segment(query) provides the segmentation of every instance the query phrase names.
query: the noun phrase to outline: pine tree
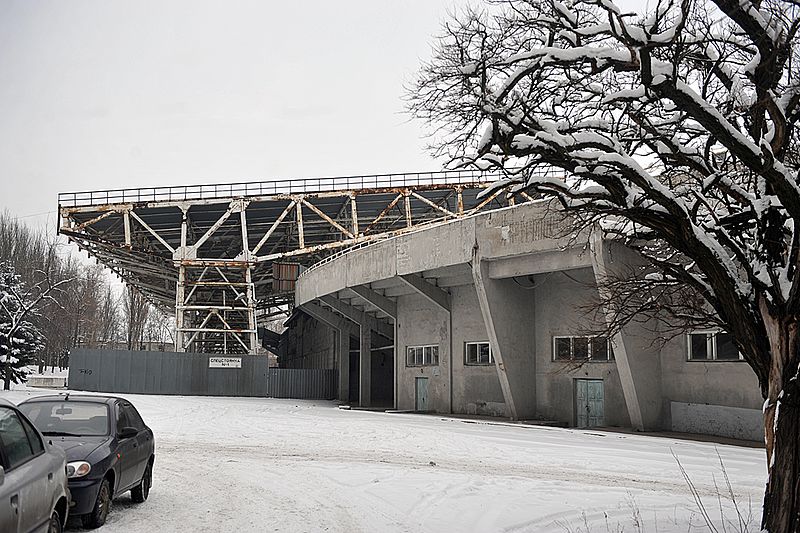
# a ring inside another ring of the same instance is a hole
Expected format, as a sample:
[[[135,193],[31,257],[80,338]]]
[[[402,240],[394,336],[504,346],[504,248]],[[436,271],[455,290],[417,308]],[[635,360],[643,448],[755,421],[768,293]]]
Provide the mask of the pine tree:
[[[26,381],[25,367],[34,363],[34,355],[44,347],[44,338],[40,330],[28,319],[34,315],[36,300],[31,300],[19,276],[15,272],[12,266],[6,263],[0,263],[0,363],[2,367],[5,389],[10,389],[10,382],[19,383]]]

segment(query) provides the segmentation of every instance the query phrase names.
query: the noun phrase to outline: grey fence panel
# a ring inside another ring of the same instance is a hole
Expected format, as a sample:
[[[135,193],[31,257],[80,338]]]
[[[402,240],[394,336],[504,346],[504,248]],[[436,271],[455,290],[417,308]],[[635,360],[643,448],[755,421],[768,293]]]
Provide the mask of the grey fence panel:
[[[158,393],[161,389],[162,363],[164,358],[160,356],[158,352],[147,352],[145,358],[146,363],[145,372],[145,382],[143,392],[153,394]]]
[[[126,356],[119,352],[114,354],[116,360],[115,362],[113,386],[113,390],[116,392],[126,393],[131,392],[131,376],[132,356]],[[140,356],[144,352],[137,352],[135,356]]]
[[[130,358],[130,364],[128,386],[130,391],[140,391],[144,392],[146,388],[147,360],[150,352],[140,352],[132,354]]]
[[[114,352],[109,352],[112,354],[108,357],[99,357],[98,364],[99,362],[99,392],[109,392],[114,390],[116,359]]]
[[[194,395],[243,396],[267,396],[267,374],[268,360],[266,356],[239,355],[242,367],[210,368],[209,362],[211,355],[186,353],[100,350],[76,349],[70,356],[69,387],[74,390],[83,390],[100,392]]]
[[[269,372],[268,389],[269,396],[277,398],[315,399],[335,399],[337,390],[338,371],[329,369],[282,369],[270,368]]]

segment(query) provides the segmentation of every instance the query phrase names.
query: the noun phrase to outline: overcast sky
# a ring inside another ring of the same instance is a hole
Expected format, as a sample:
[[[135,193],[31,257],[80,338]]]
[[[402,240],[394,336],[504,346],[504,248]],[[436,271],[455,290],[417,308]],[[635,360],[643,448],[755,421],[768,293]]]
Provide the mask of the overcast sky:
[[[420,124],[410,121],[400,97],[422,60],[429,58],[432,41],[448,12],[462,0],[340,0],[270,1],[128,0],[0,0],[0,206],[30,223],[54,223],[58,191],[429,170],[441,168],[426,152]]]

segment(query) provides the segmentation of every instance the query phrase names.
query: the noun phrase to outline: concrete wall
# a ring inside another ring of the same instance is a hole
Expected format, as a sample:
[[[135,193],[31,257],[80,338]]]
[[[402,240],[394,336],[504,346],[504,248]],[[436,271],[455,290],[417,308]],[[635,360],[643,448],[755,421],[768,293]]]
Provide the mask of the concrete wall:
[[[429,377],[429,407],[438,412],[508,415],[512,405],[519,418],[541,418],[575,424],[575,379],[603,379],[605,396],[604,415],[606,425],[659,429],[702,429],[701,421],[709,417],[728,429],[729,436],[751,436],[761,431],[757,412],[762,402],[754,375],[746,364],[735,362],[686,362],[686,337],[679,337],[662,347],[653,342],[657,335],[655,324],[629,325],[614,339],[618,351],[616,361],[585,363],[578,369],[553,360],[553,337],[559,335],[587,335],[604,329],[605,315],[587,310],[597,300],[597,278],[607,272],[612,275],[629,267],[636,258],[619,243],[591,240],[593,247],[583,246],[589,236],[569,240],[561,214],[545,201],[492,212],[407,234],[360,249],[310,271],[298,281],[296,299],[298,305],[349,287],[391,279],[399,275],[427,273],[456,264],[470,269],[475,284],[450,287],[451,314],[418,295],[397,296],[396,372],[397,408],[414,409],[416,376]],[[464,343],[492,340],[492,336],[508,359],[495,366],[469,366],[464,364]],[[437,367],[405,367],[407,346],[438,344],[440,362]],[[305,328],[300,335],[311,335],[310,346],[296,350],[315,364],[325,364],[326,342],[333,346],[333,339]],[[711,423],[705,432],[725,431]],[[532,280],[533,288],[522,288]]]
[[[662,391],[667,408],[664,422],[666,427],[675,431],[710,434],[752,440],[763,440],[763,416],[760,408],[763,403],[759,390],[757,378],[751,368],[743,361],[688,361],[687,335],[678,335],[664,345],[659,355],[663,374]]]
[[[488,342],[488,337],[475,290],[474,285],[451,287],[452,316],[453,374],[453,412],[460,413],[500,416],[505,415],[506,407],[495,365],[479,366],[465,364],[465,343],[470,342]]]
[[[417,294],[411,295],[398,297],[397,302],[396,352],[397,384],[397,408],[401,410],[411,410],[415,408],[415,377],[428,377],[429,409],[441,413],[450,413],[450,363],[449,314],[431,303],[422,296]],[[406,347],[411,346],[436,344],[439,348],[439,366],[406,367]]]
[[[604,383],[604,406],[605,424],[613,426],[630,426],[630,421],[617,368],[615,362],[589,362],[578,368],[570,367],[567,363],[553,360],[553,336],[578,336],[597,331],[602,327],[602,317],[590,309],[597,298],[593,271],[587,268],[565,272],[553,272],[533,276],[533,288],[537,302],[534,324],[536,335],[536,380],[538,415],[544,419],[564,422],[571,426],[576,425],[574,380],[580,378],[602,379]]]

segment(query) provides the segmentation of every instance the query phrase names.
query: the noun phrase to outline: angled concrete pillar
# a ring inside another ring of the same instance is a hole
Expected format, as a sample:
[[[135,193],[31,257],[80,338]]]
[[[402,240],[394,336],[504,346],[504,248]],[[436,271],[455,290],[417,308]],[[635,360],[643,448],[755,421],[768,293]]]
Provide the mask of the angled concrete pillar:
[[[506,406],[506,415],[515,420],[531,418],[536,415],[535,372],[534,300],[531,293],[519,289],[512,279],[491,279],[488,274],[489,266],[486,261],[482,260],[476,247],[472,263],[472,273],[480,307],[489,339],[498,375]]]
[[[300,308],[305,312],[317,320],[329,326],[335,330],[336,334],[337,344],[336,348],[338,359],[338,400],[348,403],[350,394],[349,386],[350,382],[349,362],[350,338],[353,332],[354,327],[348,320],[314,303],[305,303]]]
[[[337,329],[338,373],[339,384],[338,387],[338,400],[345,402],[349,402],[350,392],[349,388],[350,378],[350,328]]]
[[[359,369],[359,406],[368,408],[371,404],[371,360],[372,356],[371,349],[371,328],[366,324],[360,324],[360,345],[359,356],[360,360]]]
[[[611,342],[624,396],[632,427],[640,431],[658,429],[663,429],[660,424],[662,409],[660,361],[658,351],[653,347],[641,325],[630,323],[612,337]],[[594,272],[601,298],[607,298],[603,282],[605,278],[624,275],[627,268],[643,260],[630,250],[621,245],[603,239],[601,230],[596,229],[591,236],[591,253]],[[611,311],[606,311],[606,318],[609,323],[614,319]]]

